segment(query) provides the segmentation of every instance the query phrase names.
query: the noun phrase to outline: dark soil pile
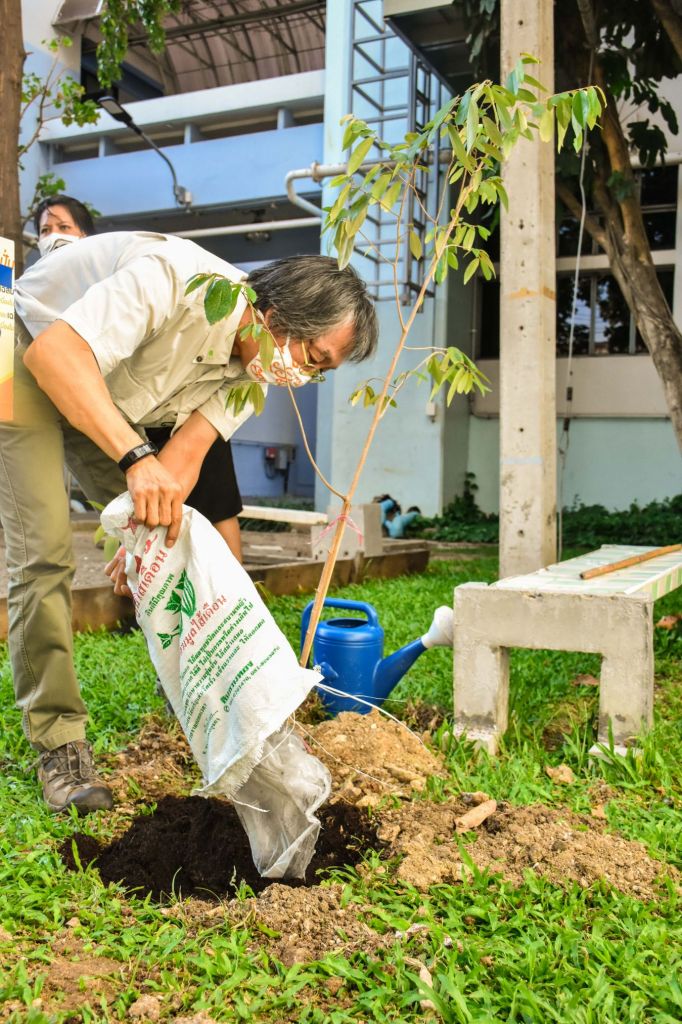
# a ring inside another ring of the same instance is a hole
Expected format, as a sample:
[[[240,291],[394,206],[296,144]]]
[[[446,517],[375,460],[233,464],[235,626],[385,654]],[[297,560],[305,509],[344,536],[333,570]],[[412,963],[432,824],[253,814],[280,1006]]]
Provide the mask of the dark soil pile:
[[[259,893],[274,881],[261,877],[254,866],[247,837],[231,804],[217,799],[167,796],[160,801],[154,813],[138,816],[126,833],[105,848],[90,836],[76,833],[62,845],[60,853],[68,868],[77,869],[74,843],[81,866],[94,862],[104,882],[119,882],[143,897],[149,895],[158,902],[172,895],[210,900],[232,896],[242,881]],[[285,885],[314,885],[317,870],[358,864],[367,850],[384,848],[365,810],[337,802],[320,810],[319,815],[322,825],[315,854],[304,880],[285,880]]]

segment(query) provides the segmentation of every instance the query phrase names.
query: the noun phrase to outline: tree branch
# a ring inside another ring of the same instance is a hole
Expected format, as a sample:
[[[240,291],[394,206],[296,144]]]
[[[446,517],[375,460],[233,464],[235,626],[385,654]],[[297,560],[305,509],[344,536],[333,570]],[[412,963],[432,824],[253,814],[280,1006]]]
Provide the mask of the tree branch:
[[[581,220],[583,216],[582,204],[561,179],[557,178],[555,185],[557,194],[561,200],[577,220]],[[584,219],[585,228],[600,247],[606,250],[606,234],[597,220],[588,213],[586,213]]]
[[[591,49],[596,51],[599,46],[599,35],[594,12],[591,0],[576,0],[576,2],[587,40]]]
[[[650,3],[655,13],[659,19],[666,33],[680,60],[682,60],[682,18],[673,7],[669,0],[649,0]]]

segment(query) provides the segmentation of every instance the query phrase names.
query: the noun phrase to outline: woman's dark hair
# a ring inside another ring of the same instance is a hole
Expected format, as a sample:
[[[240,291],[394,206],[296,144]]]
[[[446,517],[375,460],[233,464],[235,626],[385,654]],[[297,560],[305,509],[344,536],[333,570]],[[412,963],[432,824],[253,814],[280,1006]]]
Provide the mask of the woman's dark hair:
[[[302,255],[278,260],[251,272],[248,277],[248,285],[255,290],[257,297],[255,305],[262,312],[271,311],[271,326],[295,340],[313,340],[346,323],[352,322],[354,326],[353,342],[349,360],[357,363],[372,355],[377,345],[378,326],[375,308],[367,293],[365,284],[351,265],[341,269],[334,258],[318,255]]]
[[[40,221],[43,214],[46,210],[56,206],[62,206],[68,209],[77,227],[87,236],[94,235],[96,231],[94,220],[86,206],[78,200],[70,196],[57,194],[44,199],[37,205],[34,216],[34,225],[37,233],[40,234]]]

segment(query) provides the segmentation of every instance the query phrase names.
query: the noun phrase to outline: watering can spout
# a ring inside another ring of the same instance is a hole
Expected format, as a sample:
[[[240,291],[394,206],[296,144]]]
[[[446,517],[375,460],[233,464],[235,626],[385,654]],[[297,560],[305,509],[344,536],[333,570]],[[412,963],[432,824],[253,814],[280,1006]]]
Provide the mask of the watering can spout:
[[[376,666],[374,674],[374,691],[379,701],[383,701],[424,651],[436,646],[453,646],[453,609],[443,605],[435,611],[432,623],[427,633],[380,661]]]

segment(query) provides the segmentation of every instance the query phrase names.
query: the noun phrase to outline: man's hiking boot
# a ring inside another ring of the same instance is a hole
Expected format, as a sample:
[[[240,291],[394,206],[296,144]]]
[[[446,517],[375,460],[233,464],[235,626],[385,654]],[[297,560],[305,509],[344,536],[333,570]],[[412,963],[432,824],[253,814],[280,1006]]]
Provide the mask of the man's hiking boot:
[[[87,742],[82,740],[67,743],[53,750],[43,752],[39,757],[38,777],[43,786],[43,796],[51,812],[59,812],[75,806],[79,814],[86,814],[94,810],[109,809],[114,805],[111,791],[97,775],[94,768],[91,745]]]

